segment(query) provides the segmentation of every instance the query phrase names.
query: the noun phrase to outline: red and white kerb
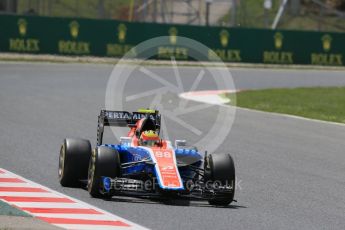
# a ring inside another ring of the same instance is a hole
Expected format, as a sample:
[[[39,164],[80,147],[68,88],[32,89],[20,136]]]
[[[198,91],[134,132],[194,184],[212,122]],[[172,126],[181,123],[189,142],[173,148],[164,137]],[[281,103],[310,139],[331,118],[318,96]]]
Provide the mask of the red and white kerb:
[[[147,229],[143,227],[117,216],[78,200],[57,192],[48,188],[28,180],[4,169],[0,168],[0,200],[1,200],[41,220],[65,229],[89,229],[95,230],[99,229],[110,230],[127,229],[125,230],[142,229]]]

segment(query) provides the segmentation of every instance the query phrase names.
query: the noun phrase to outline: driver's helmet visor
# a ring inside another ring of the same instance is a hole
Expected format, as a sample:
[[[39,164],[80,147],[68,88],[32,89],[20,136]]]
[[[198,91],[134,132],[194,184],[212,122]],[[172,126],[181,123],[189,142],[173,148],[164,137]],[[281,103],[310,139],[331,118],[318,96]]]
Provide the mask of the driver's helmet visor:
[[[142,143],[143,146],[147,146],[152,147],[156,145],[158,141],[156,140],[143,140]]]

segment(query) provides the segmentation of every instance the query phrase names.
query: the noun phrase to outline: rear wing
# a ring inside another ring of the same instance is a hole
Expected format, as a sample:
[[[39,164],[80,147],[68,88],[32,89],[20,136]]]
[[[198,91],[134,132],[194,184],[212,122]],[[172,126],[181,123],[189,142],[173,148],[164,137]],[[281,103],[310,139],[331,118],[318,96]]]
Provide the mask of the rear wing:
[[[141,119],[146,117],[150,119],[155,123],[156,127],[160,127],[160,115],[158,110],[140,110],[137,112],[132,112],[132,113],[125,111],[119,111],[101,110],[100,114],[98,117],[97,140],[97,145],[101,145],[102,144],[104,128],[106,126],[126,127],[126,126],[130,127],[135,126],[136,122]]]

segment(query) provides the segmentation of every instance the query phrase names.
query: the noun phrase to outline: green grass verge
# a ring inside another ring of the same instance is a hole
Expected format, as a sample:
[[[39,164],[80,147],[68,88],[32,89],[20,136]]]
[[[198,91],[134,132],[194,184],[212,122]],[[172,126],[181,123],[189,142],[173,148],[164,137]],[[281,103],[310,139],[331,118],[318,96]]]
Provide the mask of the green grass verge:
[[[17,216],[30,217],[30,215],[20,210],[15,208],[8,204],[2,201],[0,201],[0,215]]]
[[[273,112],[278,113],[294,115],[309,118],[334,122],[345,123],[345,87],[328,87],[324,88],[319,87],[315,88],[305,88],[283,89],[273,89],[257,90],[243,91],[236,94],[237,101],[236,106],[246,108],[269,112]],[[232,97],[231,93],[228,97]]]
[[[73,17],[96,18],[100,18],[102,15],[102,18],[123,19],[128,20],[128,13],[130,5],[130,0],[103,0],[104,12],[99,16],[99,3],[102,1],[96,0],[60,0],[38,1],[18,0],[18,5],[17,10],[20,15],[24,13],[30,9],[34,9],[36,13],[42,16],[65,17]]]
[[[322,16],[320,16],[319,7],[311,3],[301,4],[301,7],[300,11],[297,16],[291,13],[289,7],[287,7],[282,16],[278,26],[279,29],[296,30],[326,31],[339,32],[344,32],[345,28],[345,20],[332,14],[326,13]],[[266,17],[263,6],[263,1],[253,0],[240,1],[242,2],[238,6],[235,17],[237,26],[249,28],[265,28],[265,19]],[[271,26],[279,9],[281,1],[279,0],[272,0],[272,9],[267,12],[267,16],[269,21],[269,26]],[[231,10],[217,21],[220,25],[228,23],[232,15],[231,16]]]

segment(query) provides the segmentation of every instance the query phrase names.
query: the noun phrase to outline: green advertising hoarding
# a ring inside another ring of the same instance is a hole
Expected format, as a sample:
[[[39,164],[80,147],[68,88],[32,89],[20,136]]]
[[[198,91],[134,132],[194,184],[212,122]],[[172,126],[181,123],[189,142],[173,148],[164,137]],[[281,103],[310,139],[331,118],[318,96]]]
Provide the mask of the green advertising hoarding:
[[[140,53],[133,49],[136,45],[149,39],[161,36],[167,36],[167,46],[157,47],[157,54],[152,58],[163,59],[169,59],[172,55],[178,60],[190,60],[189,50],[179,43],[178,36],[182,36],[195,40],[210,48],[202,51],[205,61],[213,61],[216,53],[224,62],[262,63],[273,64],[303,64],[344,66],[345,44],[345,34],[337,33],[304,32],[300,31],[282,31],[255,29],[208,27],[161,24],[123,22],[112,20],[103,20],[20,16],[0,15],[0,52],[8,52],[38,54],[45,54],[112,57],[121,57],[131,50],[130,56],[134,58],[140,58]]]

